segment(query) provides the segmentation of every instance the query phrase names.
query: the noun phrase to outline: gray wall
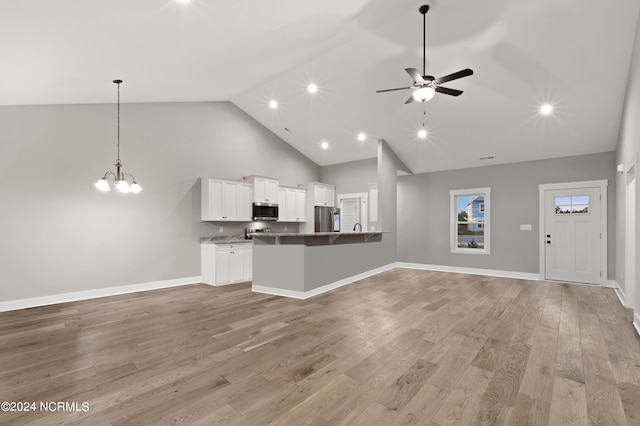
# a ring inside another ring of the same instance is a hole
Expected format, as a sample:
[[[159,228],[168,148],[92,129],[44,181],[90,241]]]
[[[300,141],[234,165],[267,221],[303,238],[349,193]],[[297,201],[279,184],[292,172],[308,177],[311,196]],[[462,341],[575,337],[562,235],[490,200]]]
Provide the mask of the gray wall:
[[[299,183],[319,180],[319,167],[229,102],[208,103],[121,104],[121,157],[126,171],[133,174],[144,189],[140,194],[99,193],[92,185],[108,170],[113,170],[116,154],[116,108],[114,104],[0,107],[0,284],[0,301],[5,301],[200,275],[199,237],[203,236],[240,234],[247,224],[205,223],[200,222],[200,175],[241,179],[243,175],[256,174],[280,178],[281,184],[295,186]],[[219,234],[219,225],[223,225],[224,232]]]
[[[616,164],[623,164],[625,171],[636,162],[637,156],[640,151],[640,107],[640,21],[639,21],[630,71],[620,133],[616,153]],[[617,275],[616,280],[624,292],[628,293],[629,287],[633,285],[635,290],[635,309],[637,313],[640,309],[640,277],[636,265],[636,283],[627,282],[624,276],[625,264],[625,234],[626,184],[627,178],[626,174],[618,174],[615,187],[617,195],[616,236],[617,234],[616,257]],[[640,254],[638,247],[640,240],[640,222],[638,218],[640,210],[638,204],[640,197],[640,183],[638,179],[638,166],[636,163],[636,212],[635,225],[636,255]]]
[[[609,183],[608,228],[608,270],[610,277],[614,277],[615,255],[615,193],[614,189],[615,175],[614,152],[579,156],[422,174],[400,177],[398,181],[398,261],[407,262],[533,273],[539,273],[539,184],[607,179]],[[449,189],[491,187],[491,255],[450,254],[450,208]],[[533,231],[519,231],[519,224],[533,224]]]
[[[376,229],[387,233],[383,235],[383,258],[388,259],[389,263],[397,261],[397,243],[399,238],[397,220],[398,222],[398,179],[397,175],[399,170],[407,173],[408,169],[399,159],[384,140],[379,140],[378,145],[378,223]]]
[[[377,184],[378,175],[377,166],[377,158],[372,158],[363,160],[343,163],[320,167],[320,181],[336,185],[336,195],[354,193],[368,193],[370,184]]]

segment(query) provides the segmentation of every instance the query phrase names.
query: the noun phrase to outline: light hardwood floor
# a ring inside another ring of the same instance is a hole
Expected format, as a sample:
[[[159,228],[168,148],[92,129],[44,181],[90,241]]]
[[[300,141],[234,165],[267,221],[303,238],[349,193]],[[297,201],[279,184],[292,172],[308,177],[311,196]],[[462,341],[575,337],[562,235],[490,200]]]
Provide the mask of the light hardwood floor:
[[[197,285],[0,313],[0,401],[77,403],[80,411],[34,412],[0,412],[1,425],[150,425],[165,424],[304,425],[355,424],[404,425],[520,424],[525,425],[640,424],[640,340],[632,328],[630,311],[622,307],[611,289],[595,287],[403,269],[395,269],[305,301],[251,293],[248,283],[218,288]],[[88,411],[82,411],[82,402],[89,403]]]

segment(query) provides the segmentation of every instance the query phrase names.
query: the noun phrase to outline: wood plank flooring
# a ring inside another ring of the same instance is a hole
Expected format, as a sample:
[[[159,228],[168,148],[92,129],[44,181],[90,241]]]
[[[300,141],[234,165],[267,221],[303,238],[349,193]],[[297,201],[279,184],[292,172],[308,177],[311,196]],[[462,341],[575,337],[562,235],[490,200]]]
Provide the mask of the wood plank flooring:
[[[305,301],[251,293],[249,283],[217,288],[197,285],[0,313],[0,401],[36,402],[35,412],[0,412],[0,425],[147,425],[169,424],[200,425],[332,425],[336,424],[423,425],[609,425],[640,424],[640,340],[633,329],[631,312],[621,306],[612,289],[596,287],[404,269],[395,269]],[[43,412],[39,402],[64,402],[70,406]]]

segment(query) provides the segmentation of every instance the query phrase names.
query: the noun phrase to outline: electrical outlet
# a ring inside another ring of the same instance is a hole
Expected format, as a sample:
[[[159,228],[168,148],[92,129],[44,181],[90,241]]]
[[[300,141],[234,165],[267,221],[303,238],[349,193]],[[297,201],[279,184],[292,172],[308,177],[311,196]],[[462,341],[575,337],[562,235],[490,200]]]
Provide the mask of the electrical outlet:
[[[287,232],[288,228],[285,224],[284,229],[285,232],[286,230]]]
[[[222,233],[223,233],[224,229],[223,226],[219,226],[219,232]]]

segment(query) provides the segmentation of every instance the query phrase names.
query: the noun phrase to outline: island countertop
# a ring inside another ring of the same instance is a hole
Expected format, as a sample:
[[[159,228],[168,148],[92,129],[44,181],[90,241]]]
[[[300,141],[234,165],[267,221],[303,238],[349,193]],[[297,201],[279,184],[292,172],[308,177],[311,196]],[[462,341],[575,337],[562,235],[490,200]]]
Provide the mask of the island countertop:
[[[366,242],[370,240],[375,240],[380,238],[384,232],[380,231],[365,231],[361,232],[327,232],[305,233],[262,233],[253,236],[254,241],[260,241],[260,244],[293,244],[318,245],[340,243],[351,243]]]

